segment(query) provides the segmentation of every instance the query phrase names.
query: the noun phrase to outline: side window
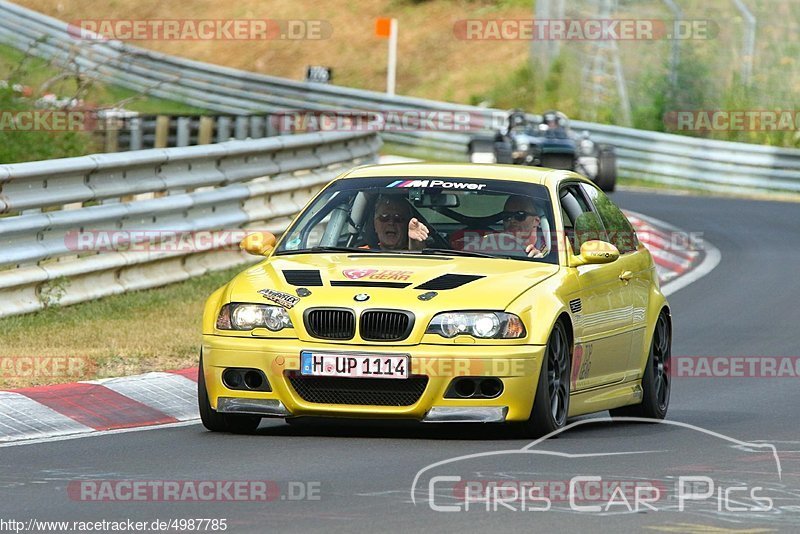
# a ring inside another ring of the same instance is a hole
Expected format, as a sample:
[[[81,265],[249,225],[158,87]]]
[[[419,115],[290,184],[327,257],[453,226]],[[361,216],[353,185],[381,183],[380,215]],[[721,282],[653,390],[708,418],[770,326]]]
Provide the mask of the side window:
[[[581,184],[581,187],[593,203],[607,231],[609,241],[617,247],[621,254],[629,253],[636,251],[638,244],[638,240],[632,226],[620,209],[607,197],[607,195],[597,188],[587,184]]]
[[[560,191],[560,201],[566,234],[572,246],[574,253],[578,253],[582,244],[587,241],[597,239],[608,240],[602,223],[599,217],[592,209],[590,205],[577,185],[566,185]]]

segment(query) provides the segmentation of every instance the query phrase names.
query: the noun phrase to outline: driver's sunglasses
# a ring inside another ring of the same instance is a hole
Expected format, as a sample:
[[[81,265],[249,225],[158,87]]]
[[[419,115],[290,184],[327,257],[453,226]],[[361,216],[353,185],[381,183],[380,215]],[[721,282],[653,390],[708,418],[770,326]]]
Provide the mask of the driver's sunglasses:
[[[513,219],[519,222],[525,221],[528,216],[534,217],[537,214],[521,210],[519,211],[506,212],[503,218],[505,220],[509,220]]]
[[[384,223],[388,222],[392,220],[396,223],[402,223],[407,220],[407,216],[399,213],[393,214],[381,214],[376,216],[376,219]]]

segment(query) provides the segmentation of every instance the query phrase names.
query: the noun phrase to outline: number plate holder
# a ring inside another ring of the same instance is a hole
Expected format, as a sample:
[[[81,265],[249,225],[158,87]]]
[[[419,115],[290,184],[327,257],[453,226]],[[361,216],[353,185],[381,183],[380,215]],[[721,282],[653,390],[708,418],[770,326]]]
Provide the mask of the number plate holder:
[[[343,353],[301,351],[301,375],[308,376],[321,376],[355,378],[407,379],[409,377],[410,355],[404,354]]]

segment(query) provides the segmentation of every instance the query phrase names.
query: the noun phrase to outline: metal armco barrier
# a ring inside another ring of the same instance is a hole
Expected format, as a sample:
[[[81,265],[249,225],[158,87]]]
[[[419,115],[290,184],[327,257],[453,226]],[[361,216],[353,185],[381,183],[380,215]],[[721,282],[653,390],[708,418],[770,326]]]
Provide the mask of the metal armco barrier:
[[[381,141],[375,133],[312,133],[180,148],[156,149],[0,166],[0,316],[31,312],[55,303],[65,305],[132,290],[159,286],[247,261],[247,257],[236,248],[244,229],[260,229],[280,233],[316,191],[338,174],[353,166],[376,161]],[[188,234],[190,242],[181,242]]]
[[[232,140],[257,139],[290,133],[286,131],[279,131],[275,121],[268,115],[140,115],[129,111],[127,116],[102,120],[103,127],[97,133],[101,140],[106,152],[114,152],[138,150],[153,148],[182,147],[217,143]]]
[[[291,110],[318,110],[357,109],[375,111],[421,110],[463,111],[469,113],[474,127],[478,129],[491,125],[501,111],[411,97],[389,96],[383,93],[336,86],[295,81],[223,67],[149,51],[116,41],[76,39],[66,23],[7,2],[0,0],[0,41],[35,55],[62,62],[73,61],[90,76],[155,96],[180,101],[190,105],[222,113],[239,114],[267,113]],[[800,150],[775,148],[749,144],[716,141],[575,121],[573,125],[576,129],[589,131],[597,140],[618,146],[620,174],[628,177],[717,191],[800,191]],[[467,135],[462,132],[432,131],[411,132],[391,129],[383,135],[388,142],[404,145],[413,152],[454,160],[467,160]]]
[[[623,127],[572,121],[573,129],[590,131],[593,141],[610,144],[616,147],[620,172],[627,176],[662,183],[668,185],[685,186],[711,191],[749,193],[760,191],[785,191],[800,192],[800,150],[697,138],[665,133],[639,130]]]

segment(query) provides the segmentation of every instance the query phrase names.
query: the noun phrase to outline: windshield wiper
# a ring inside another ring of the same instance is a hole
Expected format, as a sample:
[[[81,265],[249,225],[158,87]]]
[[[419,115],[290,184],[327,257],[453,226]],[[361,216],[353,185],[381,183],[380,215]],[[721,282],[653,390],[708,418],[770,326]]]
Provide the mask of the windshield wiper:
[[[478,252],[458,250],[447,249],[437,248],[425,248],[417,252],[421,254],[442,255],[448,255],[472,257],[491,258],[495,258],[498,256],[495,256]]]
[[[379,252],[379,250],[367,248],[352,247],[336,246],[315,246],[308,249],[301,250],[297,252],[345,252],[368,253],[374,253]]]
[[[308,248],[289,250],[283,250],[276,253],[278,255],[282,255],[303,254],[307,253],[330,252],[362,253],[374,253],[379,252],[379,250],[367,248],[348,247],[338,246],[316,246]]]

